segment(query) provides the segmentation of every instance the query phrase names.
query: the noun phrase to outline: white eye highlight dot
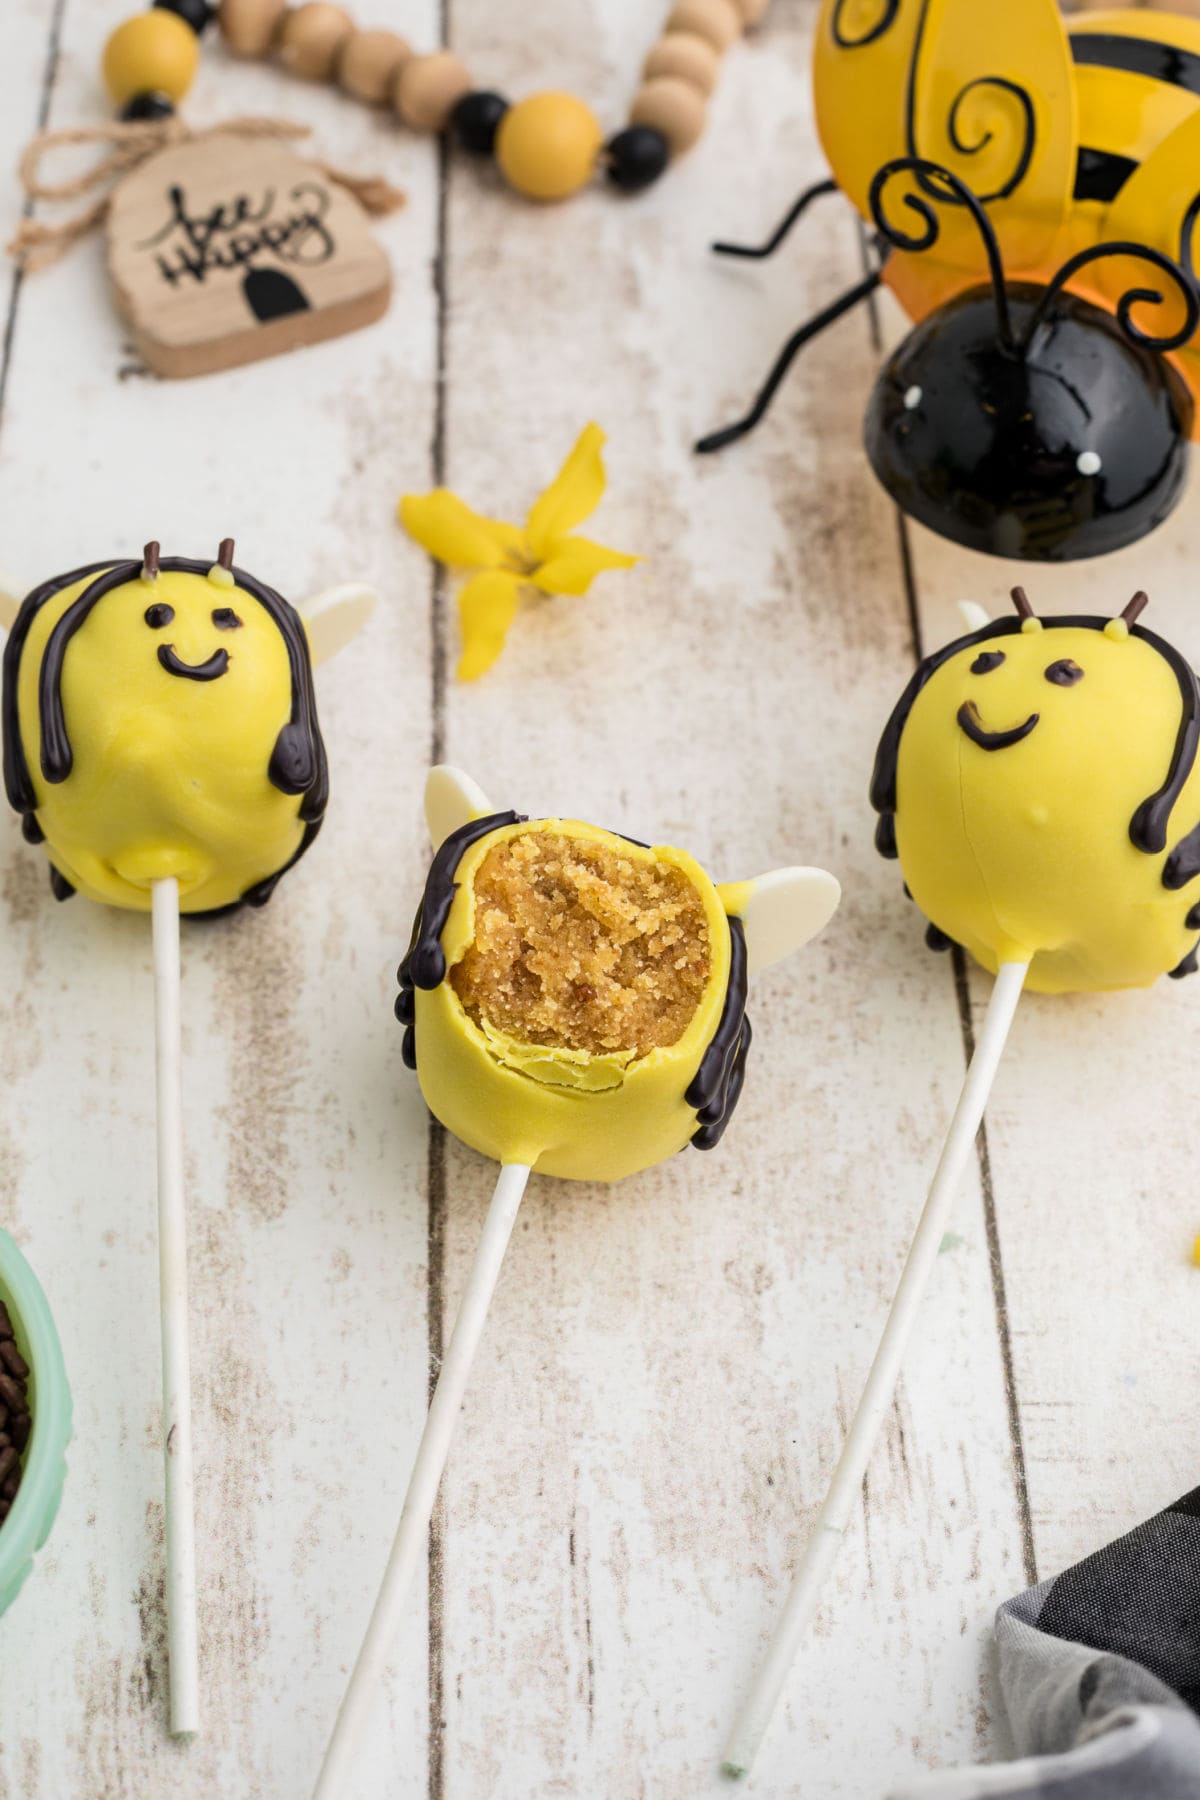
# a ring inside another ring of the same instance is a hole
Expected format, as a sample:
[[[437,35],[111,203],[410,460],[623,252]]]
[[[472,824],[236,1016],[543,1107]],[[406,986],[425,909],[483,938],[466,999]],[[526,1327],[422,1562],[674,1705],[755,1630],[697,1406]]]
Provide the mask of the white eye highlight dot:
[[[912,385],[906,392],[903,398],[904,409],[911,411],[916,409],[921,403],[923,396],[923,389],[918,385]]]
[[[1102,466],[1102,460],[1098,453],[1092,450],[1085,450],[1079,454],[1076,460],[1076,466],[1079,473],[1085,476],[1092,476],[1098,473]]]

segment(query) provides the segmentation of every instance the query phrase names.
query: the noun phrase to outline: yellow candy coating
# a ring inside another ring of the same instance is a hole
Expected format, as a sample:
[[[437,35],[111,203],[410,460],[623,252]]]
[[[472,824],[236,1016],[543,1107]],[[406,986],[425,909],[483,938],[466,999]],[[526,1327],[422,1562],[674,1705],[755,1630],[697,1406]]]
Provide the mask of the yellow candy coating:
[[[191,88],[198,65],[199,51],[196,33],[176,14],[158,8],[135,16],[116,28],[107,41],[103,55],[103,74],[106,85],[117,107],[123,106],[136,95],[151,91],[165,94],[178,103]]]
[[[1184,714],[1195,710],[1195,676],[1160,639],[1120,621],[1047,620],[989,626],[929,662],[906,717],[902,701],[881,747],[872,797],[887,817],[886,766],[894,765],[894,840],[906,883],[917,905],[940,930],[993,972],[1002,960],[1032,960],[1027,985],[1042,992],[1095,991],[1144,986],[1179,968],[1195,947],[1200,926],[1187,920],[1200,895],[1186,857],[1171,864],[1170,854],[1200,821],[1200,771],[1191,752],[1175,762]],[[1139,847],[1148,800],[1167,790],[1158,848]]]
[[[73,887],[99,903],[148,911],[155,878],[177,877],[183,912],[204,912],[234,904],[284,870],[317,828],[301,816],[307,794],[282,791],[269,772],[285,727],[294,732],[298,705],[288,642],[276,618],[224,568],[206,575],[165,569],[151,583],[136,574],[101,597],[67,641],[61,664],[61,717],[69,743],[70,770],[61,780],[47,777],[41,691],[53,629],[78,597],[105,571],[102,564],[47,597],[34,609],[22,644],[19,616],[5,670],[6,722],[14,688],[19,741],[37,819],[53,868]],[[305,683],[311,683],[302,626],[287,608]],[[324,785],[324,756],[310,710],[319,786]],[[13,799],[11,741],[6,747],[6,774]]]
[[[469,1018],[448,978],[431,990],[415,990],[417,1069],[423,1094],[433,1114],[461,1140],[500,1162],[530,1162],[541,1172],[569,1179],[611,1182],[670,1157],[685,1146],[697,1130],[697,1114],[684,1098],[722,1014],[730,966],[730,929],[721,894],[701,867],[685,852],[671,848],[643,849],[587,823],[554,819],[499,827],[466,848],[454,874],[457,890],[441,939],[448,971],[465,953],[474,937],[474,875],[492,847],[527,830],[555,833],[612,847],[629,860],[672,864],[690,880],[702,898],[712,955],[711,974],[688,1027],[675,1044],[654,1050],[623,1068],[613,1059],[490,1038]]]
[[[602,129],[593,111],[582,101],[566,92],[550,91],[534,94],[508,108],[496,134],[495,159],[508,184],[530,198],[545,202],[564,200],[580,190],[592,177],[603,140]]]

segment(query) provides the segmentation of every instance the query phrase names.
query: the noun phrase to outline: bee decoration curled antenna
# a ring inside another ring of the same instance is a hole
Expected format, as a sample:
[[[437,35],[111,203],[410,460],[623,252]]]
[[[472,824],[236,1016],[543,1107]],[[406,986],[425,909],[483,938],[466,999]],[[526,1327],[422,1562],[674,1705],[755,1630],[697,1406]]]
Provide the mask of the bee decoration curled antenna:
[[[1200,209],[1200,21],[1149,12],[1096,15],[1065,25],[1053,0],[1013,0],[999,14],[956,0],[824,0],[813,59],[818,127],[835,176],[806,189],[762,247],[717,243],[719,254],[760,259],[773,253],[815,200],[843,191],[870,227],[872,266],[862,280],[798,329],[783,347],[748,414],[697,443],[699,452],[717,451],[755,428],[800,350],[886,284],[915,323],[877,376],[864,424],[871,468],[903,511],[945,537],[985,553],[1037,561],[1066,561],[1105,553],[1142,538],[1170,513],[1182,490],[1200,394],[1200,298],[1191,243]],[[1148,79],[1171,91],[1170,129],[1140,108],[1139,142],[1120,139],[1121,89]]]

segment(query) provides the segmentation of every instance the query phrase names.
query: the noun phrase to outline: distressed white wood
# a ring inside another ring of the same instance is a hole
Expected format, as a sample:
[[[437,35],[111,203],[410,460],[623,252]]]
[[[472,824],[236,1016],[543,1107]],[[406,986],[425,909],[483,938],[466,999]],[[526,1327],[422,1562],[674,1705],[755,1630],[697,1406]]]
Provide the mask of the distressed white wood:
[[[875,354],[866,317],[849,318],[797,365],[760,433],[717,460],[693,460],[690,438],[738,414],[787,331],[859,276],[857,232],[839,200],[824,200],[773,264],[714,266],[708,238],[766,228],[819,165],[807,99],[812,0],[776,0],[760,32],[726,58],[706,138],[656,190],[628,205],[600,190],[559,209],[530,209],[464,160],[451,163],[441,268],[435,150],[351,101],[227,59],[210,39],[189,114],[280,113],[312,122],[320,153],[407,186],[408,208],[375,227],[396,268],[393,308],[377,327],[290,358],[175,387],[141,373],[107,301],[99,242],[21,286],[0,430],[0,557],[7,583],[146,542],[197,555],[232,532],[240,559],[296,600],[342,581],[371,582],[383,597],[364,632],[317,675],[334,792],[322,838],[263,913],[184,931],[184,1055],[205,1736],[187,1745],[166,1736],[155,1231],[152,988],[148,921],[49,897],[42,858],[0,819],[0,1211],[47,1285],[74,1380],[77,1429],[62,1514],[25,1593],[0,1625],[5,1672],[0,1794],[19,1800],[120,1793],[287,1800],[310,1791],[376,1592],[428,1401],[429,1357],[453,1319],[494,1179],[490,1164],[430,1133],[390,1009],[428,850],[419,797],[431,757],[474,770],[498,806],[566,813],[690,847],[719,880],[796,862],[830,867],[846,894],[837,918],[803,955],[755,982],[751,1079],[725,1142],[611,1190],[530,1182],[435,1515],[435,1606],[417,1589],[364,1745],[355,1800],[719,1797],[718,1753],[806,1540],[876,1342],[965,1063],[952,967],[926,953],[895,869],[875,857],[865,787],[877,733],[913,663],[896,519],[868,473],[858,440]],[[1200,1017],[1187,983],[1140,996],[1025,1002],[989,1113],[990,1194],[972,1167],[880,1449],[783,1712],[748,1793],[861,1800],[937,1767],[1004,1748],[987,1646],[991,1609],[1025,1579],[1020,1469],[1005,1388],[1005,1308],[1039,1570],[1048,1572],[1193,1483],[1192,1072],[1200,1060]],[[518,618],[500,663],[476,686],[439,682],[456,649],[452,596],[393,522],[396,495],[445,480],[482,509],[518,519],[591,416],[609,431],[610,491],[589,530],[646,563]],[[617,126],[665,9],[636,0],[561,0],[520,10],[453,0],[451,38],[481,80],[516,95],[540,84],[574,88]],[[53,21],[63,15],[52,124],[104,118],[95,71],[103,37],[134,0],[6,0],[0,166],[10,170],[35,118]],[[1112,604],[1146,585],[1157,625],[1200,656],[1192,587],[1195,492],[1155,540],[1098,568],[1023,573],[1039,604]],[[913,532],[920,624],[928,645],[957,630],[962,595],[999,611],[1013,572]],[[434,0],[377,0],[371,18],[428,47],[438,36]],[[4,235],[20,211],[10,181],[0,185]],[[988,987],[970,976],[968,1026]]]

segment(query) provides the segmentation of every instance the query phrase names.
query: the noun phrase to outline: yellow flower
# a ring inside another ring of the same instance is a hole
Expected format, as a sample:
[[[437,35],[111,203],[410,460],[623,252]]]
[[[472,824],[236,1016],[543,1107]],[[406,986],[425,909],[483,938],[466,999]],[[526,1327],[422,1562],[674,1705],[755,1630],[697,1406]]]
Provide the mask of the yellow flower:
[[[471,681],[486,671],[500,654],[524,587],[546,594],[583,596],[596,576],[605,570],[632,567],[640,558],[614,551],[572,532],[597,508],[606,487],[601,451],[606,437],[596,424],[586,425],[555,479],[533,504],[523,527],[479,515],[446,488],[400,498],[398,516],[405,529],[436,561],[475,571],[458,595],[463,648],[457,674]]]

